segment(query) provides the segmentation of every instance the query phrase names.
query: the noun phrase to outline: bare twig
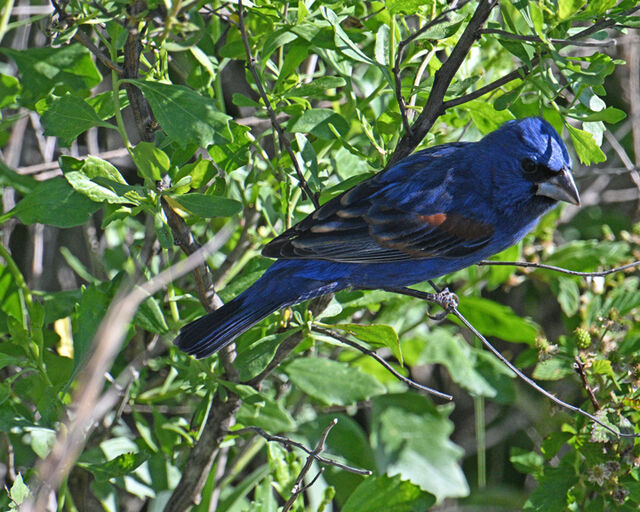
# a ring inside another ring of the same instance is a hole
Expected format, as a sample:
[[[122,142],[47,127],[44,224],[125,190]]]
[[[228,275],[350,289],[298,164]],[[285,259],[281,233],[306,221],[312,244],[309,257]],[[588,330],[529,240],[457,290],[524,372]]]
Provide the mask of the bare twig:
[[[238,25],[244,45],[247,58],[247,65],[254,79],[258,92],[266,107],[273,129],[277,132],[279,142],[288,154],[291,160],[297,175],[299,183],[304,192],[314,205],[316,209],[320,207],[317,196],[312,193],[305,179],[301,168],[297,158],[285,133],[278,121],[274,110],[267,96],[260,77],[255,67],[255,60],[252,53],[244,21],[243,5],[242,0],[238,0]]]
[[[306,488],[302,484],[304,478],[311,468],[313,462],[320,453],[324,451],[326,440],[331,429],[336,425],[338,420],[334,419],[324,430],[316,447],[308,456],[304,465],[299,474],[291,491],[291,496],[284,506],[282,512],[288,512],[295,502],[297,498]],[[311,486],[317,478],[317,475],[310,484]]]
[[[617,267],[603,271],[585,272],[575,271],[556,266],[538,263],[530,262],[500,261],[494,261],[484,260],[477,263],[480,266],[515,266],[527,268],[537,268],[549,270],[570,275],[588,277],[600,277],[623,271],[632,268],[640,266],[640,261],[636,261]]]
[[[284,436],[270,434],[258,427],[251,426],[228,432],[229,435],[239,435],[250,432],[253,432],[258,434],[268,441],[278,443],[289,449],[295,447],[300,449],[320,463],[329,466],[333,466],[346,471],[359,475],[368,476],[373,473],[369,470],[359,469],[322,456],[316,450],[312,450],[300,443]],[[336,424],[332,423],[331,427]]]
[[[541,394],[559,406],[573,412],[584,416],[613,434],[619,437],[627,437],[631,438],[640,437],[640,434],[625,433],[615,429],[584,410],[560,399],[543,388],[532,379],[524,374],[485,338],[457,309],[457,300],[451,298],[452,293],[445,291],[434,294],[408,288],[394,288],[389,290],[398,293],[437,303],[449,313],[455,316],[461,322],[482,342],[484,346],[520,379]]]
[[[409,378],[402,375],[396,370],[376,352],[368,349],[353,341],[347,337],[328,329],[314,325],[311,330],[318,333],[331,337],[345,344],[350,346],[371,357],[383,366],[399,380],[403,382],[413,389],[424,391],[435,396],[448,400],[454,399],[451,395],[438,391],[418,383]]]
[[[571,46],[594,47],[612,47],[616,45],[616,41],[612,39],[605,41],[581,41],[569,39],[558,39],[550,38],[548,41],[553,44],[559,46]],[[480,29],[480,34],[495,34],[510,39],[536,43],[541,43],[543,42],[541,38],[537,36],[532,36],[516,34],[500,29],[488,28]]]

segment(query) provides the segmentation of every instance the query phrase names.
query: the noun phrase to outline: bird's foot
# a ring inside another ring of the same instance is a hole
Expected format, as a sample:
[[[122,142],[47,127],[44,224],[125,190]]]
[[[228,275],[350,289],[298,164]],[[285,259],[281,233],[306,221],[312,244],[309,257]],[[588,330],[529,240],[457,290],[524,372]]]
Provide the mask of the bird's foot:
[[[452,292],[447,288],[445,288],[436,294],[436,298],[439,305],[443,307],[447,313],[451,312],[457,308],[459,304],[459,300],[456,294]]]

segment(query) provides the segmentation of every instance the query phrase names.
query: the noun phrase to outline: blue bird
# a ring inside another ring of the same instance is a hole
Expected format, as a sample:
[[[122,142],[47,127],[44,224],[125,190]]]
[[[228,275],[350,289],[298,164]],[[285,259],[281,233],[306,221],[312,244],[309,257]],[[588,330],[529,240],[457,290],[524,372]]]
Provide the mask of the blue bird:
[[[356,289],[398,288],[429,280],[470,266],[513,245],[534,227],[540,218],[560,201],[580,205],[580,198],[571,173],[571,160],[566,147],[554,128],[543,119],[532,117],[508,122],[479,141],[444,144],[417,152],[332,199],[265,246],[261,255],[277,259],[257,282],[227,304],[183,327],[174,343],[182,350],[198,358],[210,356],[274,311],[315,297],[349,288]]]

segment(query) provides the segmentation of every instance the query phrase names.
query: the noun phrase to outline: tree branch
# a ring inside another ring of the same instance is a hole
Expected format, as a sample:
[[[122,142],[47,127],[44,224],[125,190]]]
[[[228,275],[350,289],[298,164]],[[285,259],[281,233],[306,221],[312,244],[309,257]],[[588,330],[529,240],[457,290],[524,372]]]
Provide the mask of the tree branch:
[[[613,434],[619,437],[627,437],[631,438],[640,437],[640,434],[620,432],[597,418],[593,415],[578,407],[568,403],[558,398],[543,388],[532,379],[524,374],[487,340],[457,309],[457,297],[446,289],[436,294],[429,293],[409,288],[396,288],[388,290],[398,293],[417,298],[438,304],[450,314],[454,315],[464,325],[482,342],[484,346],[521,380],[538,392],[559,406],[573,412],[584,416]]]
[[[446,109],[443,100],[450,84],[469,51],[479,34],[479,30],[486,22],[492,10],[497,4],[497,0],[481,0],[476,10],[449,57],[435,74],[434,82],[425,107],[412,126],[410,132],[404,134],[387,165],[390,167],[413,152],[431,128],[439,116],[443,114]]]
[[[528,268],[536,268],[549,270],[570,275],[588,277],[600,277],[605,276],[632,268],[640,266],[640,261],[636,261],[617,267],[603,271],[585,272],[575,271],[556,266],[538,263],[530,262],[502,261],[496,261],[484,260],[477,263],[480,266],[514,266]]]

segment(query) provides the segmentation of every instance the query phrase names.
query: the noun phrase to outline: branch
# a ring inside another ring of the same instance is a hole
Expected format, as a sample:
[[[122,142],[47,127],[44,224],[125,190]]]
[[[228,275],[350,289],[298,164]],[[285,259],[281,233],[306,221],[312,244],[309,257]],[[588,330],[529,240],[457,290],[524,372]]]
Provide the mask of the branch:
[[[631,438],[640,437],[640,434],[628,433],[623,433],[604,423],[593,415],[578,407],[570,404],[558,398],[543,388],[532,379],[519,370],[478,331],[457,309],[457,297],[446,289],[436,294],[429,293],[404,287],[402,288],[391,288],[388,290],[436,303],[445,309],[448,313],[453,315],[459,319],[483,344],[496,357],[520,379],[538,392],[552,401],[559,406],[566,409],[584,416],[613,434],[619,437],[627,437]]]
[[[121,76],[124,72],[123,68],[121,67],[106,56],[91,40],[79,27],[73,37],[73,38],[79,42],[84,46],[106,67],[114,71]]]
[[[395,87],[396,99],[402,116],[403,126],[406,133],[410,134],[412,130],[408,119],[405,101],[402,95],[401,88],[400,66],[404,55],[404,51],[407,45],[413,41],[418,37],[434,26],[449,20],[449,15],[463,7],[470,0],[466,0],[457,6],[457,0],[454,0],[450,9],[446,10],[405,39],[399,43],[396,55],[395,64],[393,70],[395,82]]]
[[[570,275],[588,277],[600,277],[605,276],[639,266],[640,266],[640,261],[635,261],[622,266],[602,271],[586,272],[575,271],[556,266],[538,263],[530,262],[502,261],[492,261],[484,260],[477,263],[480,266],[514,266],[528,268],[537,268],[549,270]]]
[[[523,78],[527,75],[538,65],[540,58],[548,55],[548,52],[544,52],[539,57],[535,57],[531,62],[520,67],[501,78],[496,80],[477,90],[455,99],[444,102],[443,107],[443,111],[476,99],[516,79]],[[587,37],[601,30],[615,26],[616,22],[612,19],[605,19],[568,38],[569,41],[576,41]],[[619,16],[628,16],[640,9],[639,5],[617,15]]]
[[[250,432],[255,432],[270,442],[277,442],[289,449],[295,447],[300,449],[312,457],[321,464],[329,466],[333,466],[338,468],[358,475],[367,476],[371,475],[373,471],[360,469],[343,464],[335,460],[326,458],[320,455],[316,451],[309,448],[298,442],[283,436],[269,434],[259,427],[251,426],[227,432],[228,435],[239,435]],[[329,426],[332,427],[337,423],[337,419]]]
[[[569,39],[556,39],[552,38],[547,40],[554,45],[563,46],[599,47],[611,47],[616,46],[616,41],[612,39],[607,41],[580,41]],[[539,43],[546,42],[537,36],[533,36],[516,34],[500,29],[486,28],[480,30],[480,34],[495,34],[510,39],[528,42]]]
[[[342,335],[331,330],[314,325],[311,330],[315,332],[329,336],[343,343],[352,347],[373,358],[383,366],[399,380],[403,382],[413,389],[424,391],[435,396],[448,400],[453,400],[452,396],[422,385],[402,375],[396,370],[376,352],[368,349]]]
[[[301,494],[307,488],[313,485],[324,469],[324,467],[313,479],[308,486],[303,486],[302,481],[311,468],[313,462],[322,451],[324,451],[326,440],[331,429],[336,425],[338,420],[334,419],[324,430],[316,447],[308,456],[304,465],[299,474],[291,491],[292,495],[283,507],[282,512],[288,512],[295,502],[299,494]]]
[[[255,67],[255,60],[252,54],[250,45],[244,21],[243,5],[242,0],[238,0],[238,25],[244,45],[247,58],[247,65],[253,77],[260,96],[265,104],[273,129],[277,132],[280,145],[285,149],[291,160],[295,170],[301,187],[317,210],[319,207],[318,197],[312,193],[304,177],[302,170],[285,133],[278,121],[275,113],[263,87],[260,77]]]
[[[413,152],[431,128],[439,116],[443,114],[446,109],[443,99],[450,84],[473,44],[479,35],[478,31],[486,22],[492,10],[497,4],[497,0],[481,0],[476,10],[449,57],[435,74],[433,86],[423,110],[411,127],[410,131],[404,134],[387,165],[390,167]]]
[[[162,289],[171,281],[189,272],[203,261],[207,255],[219,249],[221,239],[226,239],[227,230],[223,229],[220,233],[192,255],[165,270],[150,280],[138,286],[133,286],[128,293],[119,293],[113,301],[100,325],[93,341],[91,355],[80,375],[73,400],[69,407],[73,412],[64,428],[60,428],[53,447],[49,455],[37,465],[36,473],[38,480],[32,487],[33,496],[20,509],[26,512],[45,510],[51,492],[58,487],[67,475],[81,451],[101,412],[94,407],[98,403],[107,404],[108,400],[100,401],[100,393],[104,385],[105,374],[112,364],[119,351],[132,319],[141,303],[151,295]]]
[[[579,356],[576,356],[575,360],[574,367],[576,371],[580,376],[584,387],[588,394],[590,400],[595,410],[598,411],[601,409],[593,390],[589,384],[585,369],[585,364]]]

